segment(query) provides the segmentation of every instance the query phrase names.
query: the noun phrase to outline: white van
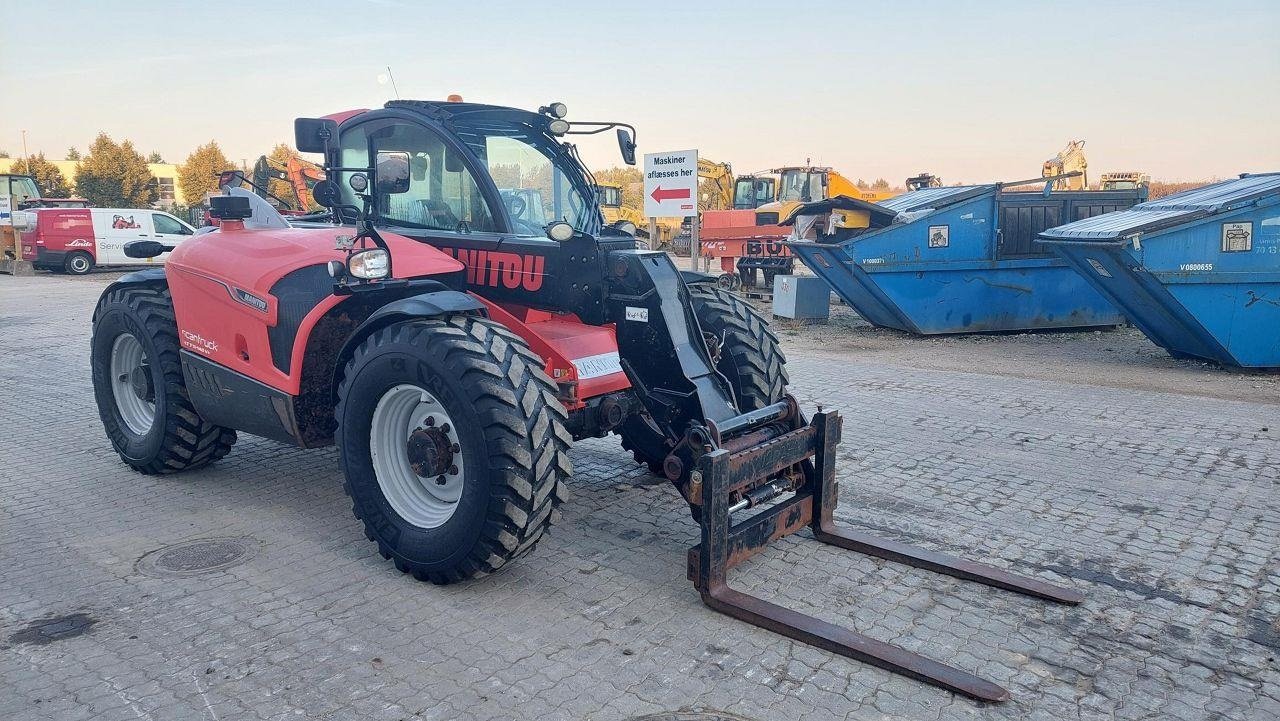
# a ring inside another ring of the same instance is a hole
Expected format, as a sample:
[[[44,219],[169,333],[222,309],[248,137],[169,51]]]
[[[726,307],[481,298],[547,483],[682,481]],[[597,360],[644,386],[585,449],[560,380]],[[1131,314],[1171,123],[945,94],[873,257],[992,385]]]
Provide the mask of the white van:
[[[36,216],[33,229],[23,233],[23,256],[38,268],[77,274],[87,273],[96,266],[134,265],[163,262],[166,254],[154,259],[133,259],[124,255],[124,244],[134,240],[154,240],[173,246],[196,233],[193,227],[168,213],[144,209],[100,208],[44,208],[28,211]]]

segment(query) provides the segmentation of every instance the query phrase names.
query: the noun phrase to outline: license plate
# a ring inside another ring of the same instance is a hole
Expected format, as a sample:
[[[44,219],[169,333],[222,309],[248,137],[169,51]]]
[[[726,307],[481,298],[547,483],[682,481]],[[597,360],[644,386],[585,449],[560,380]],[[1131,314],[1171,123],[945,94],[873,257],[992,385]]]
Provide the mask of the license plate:
[[[577,371],[579,380],[584,380],[608,375],[622,371],[618,352],[609,352],[607,353],[584,357],[572,361]]]

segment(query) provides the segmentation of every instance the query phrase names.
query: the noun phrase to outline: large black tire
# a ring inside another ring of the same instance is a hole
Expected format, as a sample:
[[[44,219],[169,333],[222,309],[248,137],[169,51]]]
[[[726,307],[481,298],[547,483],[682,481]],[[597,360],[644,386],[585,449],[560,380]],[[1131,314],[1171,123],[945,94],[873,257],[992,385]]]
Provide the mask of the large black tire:
[[[74,275],[84,275],[89,273],[93,268],[95,264],[93,258],[86,251],[73,251],[65,256],[63,266],[63,270],[67,273]]]
[[[445,319],[406,321],[379,330],[361,344],[346,367],[339,387],[337,443],[355,516],[364,523],[367,538],[376,542],[382,556],[418,579],[443,584],[493,572],[509,561],[530,551],[556,519],[566,493],[565,483],[571,472],[568,449],[573,437],[565,428],[566,411],[556,396],[554,382],[542,372],[543,361],[517,336],[496,322],[472,316],[456,316]],[[452,418],[464,469],[460,495],[445,521],[433,527],[416,526],[395,510],[375,474],[371,435],[379,400],[407,384],[426,390]]]
[[[104,428],[113,446],[124,462],[142,473],[161,474],[197,468],[224,457],[236,441],[236,431],[203,421],[192,405],[182,375],[176,324],[169,290],[161,286],[127,286],[109,292],[100,301],[94,313],[91,347],[91,362],[95,396]],[[149,379],[147,387],[154,406],[154,415],[148,431],[140,433],[129,427],[122,415],[111,373],[112,350],[121,335],[133,336],[144,354],[140,382]]]
[[[702,330],[720,339],[721,345],[717,370],[727,378],[734,392],[740,411],[746,412],[767,406],[783,399],[789,379],[785,367],[786,360],[777,338],[763,316],[745,298],[710,283],[699,283],[689,286],[691,303]],[[631,452],[636,461],[646,466],[656,475],[663,476],[662,463],[668,452],[665,442],[644,416],[632,416],[621,426],[622,446]]]

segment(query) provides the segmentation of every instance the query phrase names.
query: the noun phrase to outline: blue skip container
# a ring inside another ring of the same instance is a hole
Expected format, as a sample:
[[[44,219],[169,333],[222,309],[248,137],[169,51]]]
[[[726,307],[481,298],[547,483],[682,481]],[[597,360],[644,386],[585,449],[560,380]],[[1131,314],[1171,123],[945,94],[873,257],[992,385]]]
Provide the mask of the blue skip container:
[[[1002,184],[920,189],[874,204],[842,198],[800,207],[789,222],[841,209],[868,219],[869,228],[816,233],[818,240],[789,242],[787,247],[861,316],[873,324],[919,334],[938,334],[1109,326],[1123,322],[1123,314],[1059,257],[1036,241],[1040,231],[1074,220],[1125,209],[1146,198],[1146,188],[1107,191],[1011,192]]]
[[[1082,220],[1043,231],[1039,239],[1073,266],[1097,290],[1123,311],[1135,326],[1175,357],[1198,357],[1227,365],[1257,368],[1280,367],[1280,173],[1252,174],[1140,204],[1124,211]]]

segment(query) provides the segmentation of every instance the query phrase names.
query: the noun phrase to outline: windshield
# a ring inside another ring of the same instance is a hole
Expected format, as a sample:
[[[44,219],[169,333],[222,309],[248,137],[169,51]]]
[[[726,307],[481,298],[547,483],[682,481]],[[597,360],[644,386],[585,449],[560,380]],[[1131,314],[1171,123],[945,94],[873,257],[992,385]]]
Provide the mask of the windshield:
[[[8,192],[12,197],[12,204],[15,209],[21,207],[22,204],[40,197],[40,192],[32,178],[25,176],[10,176]]]
[[[342,133],[340,142],[342,166],[349,168],[366,168],[379,151],[404,152],[409,155],[410,186],[407,192],[396,194],[377,193],[375,199],[382,222],[401,227],[457,232],[491,232],[497,230],[489,205],[461,155],[448,145],[433,131],[423,126],[396,119],[363,124]],[[339,183],[344,203],[359,204],[348,183],[354,171],[345,171]]]
[[[737,181],[734,196],[735,200],[734,205],[735,209],[752,209],[757,208],[774,200],[772,196],[773,184],[772,179],[764,178],[742,178]]]
[[[781,176],[781,188],[779,200],[809,202],[824,199],[823,176],[822,172],[808,172],[802,169],[784,171]]]
[[[569,146],[556,143],[540,129],[512,116],[486,113],[481,117],[461,117],[455,121],[455,128],[460,138],[486,167],[505,202],[515,232],[522,235],[544,236],[546,223],[562,219],[582,233],[598,234],[601,223],[595,192],[577,161],[570,155]]]

